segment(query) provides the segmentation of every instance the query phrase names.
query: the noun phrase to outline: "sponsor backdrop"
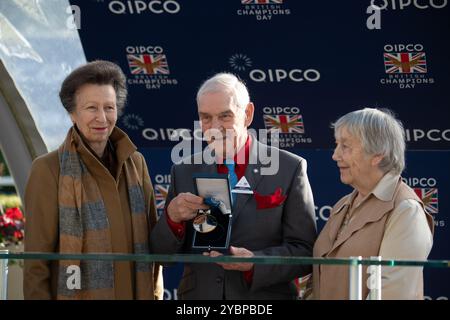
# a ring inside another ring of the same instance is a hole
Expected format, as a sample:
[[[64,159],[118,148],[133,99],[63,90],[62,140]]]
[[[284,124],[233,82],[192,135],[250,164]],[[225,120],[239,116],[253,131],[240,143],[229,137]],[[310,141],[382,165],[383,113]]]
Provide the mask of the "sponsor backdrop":
[[[195,97],[197,89],[206,78],[220,71],[233,72],[246,82],[256,108],[253,129],[279,130],[279,146],[308,159],[308,170],[315,197],[319,230],[323,227],[332,205],[351,189],[340,183],[337,169],[331,158],[334,141],[330,123],[347,112],[367,106],[391,108],[404,123],[408,145],[405,180],[425,202],[427,209],[436,219],[435,243],[430,259],[448,259],[450,238],[448,215],[450,208],[450,71],[448,34],[450,27],[448,0],[321,1],[267,0],[135,0],[71,0],[71,4],[80,7],[79,33],[88,60],[106,59],[119,63],[127,75],[130,94],[126,112],[119,121],[119,125],[129,134],[147,160],[155,188],[158,210],[163,208],[170,179],[171,151],[181,137],[187,142],[199,136],[193,122],[197,119]],[[450,270],[426,268],[425,273],[425,294],[432,299],[443,299],[450,296]],[[180,265],[165,270],[166,299],[174,298],[181,270]]]

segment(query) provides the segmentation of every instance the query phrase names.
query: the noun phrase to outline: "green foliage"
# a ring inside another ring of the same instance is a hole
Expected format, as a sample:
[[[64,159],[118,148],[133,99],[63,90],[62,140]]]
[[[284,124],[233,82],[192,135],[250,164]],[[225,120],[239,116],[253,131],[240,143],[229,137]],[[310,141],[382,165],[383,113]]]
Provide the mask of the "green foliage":
[[[19,196],[15,195],[0,194],[0,204],[5,210],[8,208],[22,207],[21,201]]]

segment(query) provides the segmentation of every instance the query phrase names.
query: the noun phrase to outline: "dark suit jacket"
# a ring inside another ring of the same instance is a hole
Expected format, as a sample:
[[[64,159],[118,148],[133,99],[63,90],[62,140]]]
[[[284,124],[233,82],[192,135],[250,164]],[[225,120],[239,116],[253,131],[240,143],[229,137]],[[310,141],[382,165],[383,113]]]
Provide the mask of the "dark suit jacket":
[[[257,209],[254,195],[238,194],[236,204],[233,209],[233,222],[230,245],[248,249],[258,256],[299,256],[310,257],[316,236],[315,212],[312,193],[306,171],[306,160],[291,153],[261,144],[253,137],[250,149],[250,160],[257,154],[279,153],[279,169],[275,175],[262,175],[260,170],[265,168],[258,159],[256,164],[249,163],[245,175],[252,189],[263,195],[273,194],[280,186],[283,195],[287,195],[287,199],[278,207],[266,209]],[[250,286],[245,282],[242,271],[227,271],[217,264],[205,264],[193,263],[185,265],[183,276],[178,291],[179,299],[292,299],[297,296],[293,280],[312,271],[311,265],[275,265],[255,264],[252,282]],[[198,163],[200,154],[196,154],[179,164],[173,166],[171,172],[171,182],[165,208],[177,194],[184,192],[195,193],[192,175],[196,173],[217,173],[217,164],[192,164],[194,160]],[[191,221],[186,224],[186,233],[183,239],[177,239],[169,227],[165,215],[161,217],[151,234],[152,252],[164,254],[177,253],[191,253],[193,230]]]

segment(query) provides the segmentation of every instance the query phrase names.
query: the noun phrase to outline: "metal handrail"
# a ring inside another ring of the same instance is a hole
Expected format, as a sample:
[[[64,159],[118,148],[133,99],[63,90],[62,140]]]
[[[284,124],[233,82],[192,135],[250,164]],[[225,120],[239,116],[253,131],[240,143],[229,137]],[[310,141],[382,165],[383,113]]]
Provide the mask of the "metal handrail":
[[[381,300],[381,266],[419,266],[438,267],[445,268],[450,267],[450,262],[446,260],[384,260],[379,256],[368,259],[364,259],[360,256],[347,258],[323,258],[301,257],[267,256],[242,257],[226,256],[211,257],[197,254],[172,254],[168,255],[156,254],[127,254],[107,253],[73,254],[45,253],[25,252],[26,253],[9,252],[6,250],[0,250],[0,300],[5,300],[7,296],[8,259],[15,259],[50,260],[91,260],[156,262],[163,263],[172,263],[176,262],[193,263],[242,262],[250,262],[260,264],[302,264],[349,265],[349,296],[350,300],[362,300],[362,265],[369,265],[368,272],[370,274],[367,285],[370,290],[367,298],[371,300]]]
[[[232,262],[245,262],[263,264],[301,264],[308,265],[312,264],[339,265],[350,265],[354,263],[352,258],[330,258],[279,256],[265,256],[239,257],[226,255],[215,257],[211,257],[198,254],[130,254],[108,253],[72,254],[49,253],[27,252],[9,252],[9,254],[4,254],[0,253],[0,259],[21,259],[44,260],[79,260],[118,261],[160,262],[165,262],[169,263],[174,262],[201,263]],[[358,263],[362,265],[401,266],[416,266],[442,268],[450,268],[450,260],[403,260],[389,259],[381,260],[361,259]]]
[[[0,300],[6,300],[7,298],[7,290],[8,270],[8,259],[1,259],[0,257]],[[6,255],[8,255],[8,250],[0,250],[0,254],[1,256]]]

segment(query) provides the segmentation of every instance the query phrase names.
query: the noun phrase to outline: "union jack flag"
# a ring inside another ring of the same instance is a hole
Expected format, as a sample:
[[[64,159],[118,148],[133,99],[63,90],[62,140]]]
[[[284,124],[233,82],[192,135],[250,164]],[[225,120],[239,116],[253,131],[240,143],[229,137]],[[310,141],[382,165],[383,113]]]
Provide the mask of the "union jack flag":
[[[384,57],[385,73],[427,73],[426,57],[424,52],[415,52],[411,53],[384,53]]]
[[[156,208],[159,210],[163,210],[165,206],[165,201],[168,193],[169,185],[170,184],[155,184],[155,192]]]
[[[241,0],[241,3],[244,4],[282,4],[283,2],[283,0]]]
[[[303,122],[302,115],[274,115],[276,116],[268,115],[264,115],[265,128],[269,131],[278,131],[281,133],[305,133]]]
[[[294,282],[296,286],[297,290],[298,297],[301,299],[305,299],[309,297],[312,293],[312,273],[311,273],[299,278],[294,279]]]
[[[148,54],[135,55],[129,54],[127,56],[130,69],[132,74],[151,74],[149,75],[158,74],[169,74],[169,70],[167,60],[165,55],[161,54],[154,55]]]
[[[423,201],[425,208],[426,211],[431,214],[437,214],[438,212],[438,189],[436,188],[414,188],[414,190],[418,197]]]

